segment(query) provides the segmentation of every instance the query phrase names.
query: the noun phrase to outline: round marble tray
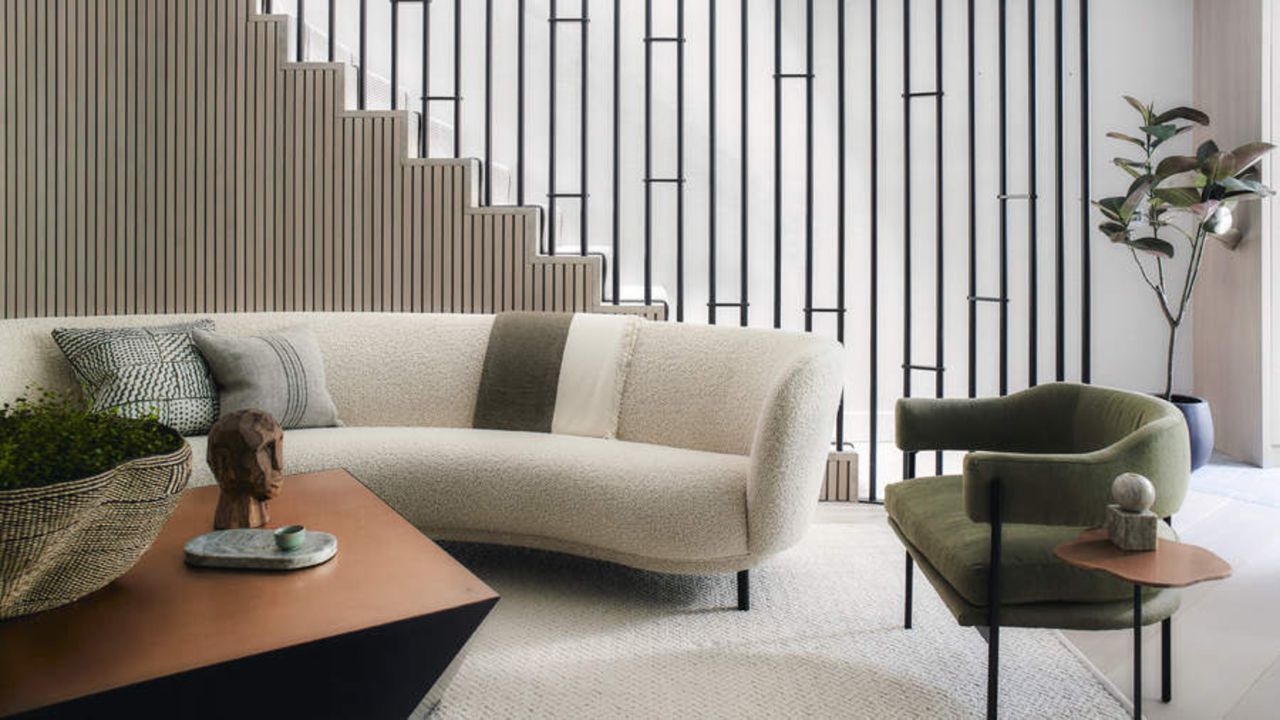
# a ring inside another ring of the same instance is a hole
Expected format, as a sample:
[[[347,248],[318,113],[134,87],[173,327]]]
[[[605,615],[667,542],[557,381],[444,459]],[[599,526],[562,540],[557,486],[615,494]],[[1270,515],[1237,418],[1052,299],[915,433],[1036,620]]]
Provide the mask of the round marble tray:
[[[272,529],[231,529],[210,532],[192,539],[185,544],[185,562],[192,566],[268,570],[296,570],[321,564],[332,558],[337,553],[337,538],[332,534],[308,529],[302,547],[285,552],[276,546]]]

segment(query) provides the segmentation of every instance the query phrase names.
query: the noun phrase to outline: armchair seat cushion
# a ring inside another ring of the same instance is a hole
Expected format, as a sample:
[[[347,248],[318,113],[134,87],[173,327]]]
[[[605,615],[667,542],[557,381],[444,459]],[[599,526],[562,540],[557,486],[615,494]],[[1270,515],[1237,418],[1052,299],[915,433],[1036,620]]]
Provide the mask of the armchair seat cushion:
[[[990,546],[990,525],[969,520],[964,508],[963,479],[960,475],[909,479],[886,487],[885,503],[889,518],[900,533],[969,604],[986,607]],[[1084,528],[1005,523],[1003,530],[1001,592],[1002,604],[1056,603],[1069,602],[1092,603],[1114,602],[1132,598],[1132,586],[1101,572],[1072,567],[1056,558],[1053,551],[1056,546],[1076,537]],[[1177,539],[1173,529],[1161,521],[1160,536],[1167,539]]]

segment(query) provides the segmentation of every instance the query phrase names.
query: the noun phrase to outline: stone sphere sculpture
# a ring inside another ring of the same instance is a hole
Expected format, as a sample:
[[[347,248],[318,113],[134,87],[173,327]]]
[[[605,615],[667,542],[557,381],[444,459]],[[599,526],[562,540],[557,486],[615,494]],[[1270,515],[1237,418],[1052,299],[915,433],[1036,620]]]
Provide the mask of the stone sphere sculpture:
[[[261,410],[247,409],[227,414],[217,421],[210,430],[207,443],[207,461],[221,490],[214,518],[214,529],[263,527],[269,520],[267,501],[280,493],[283,475],[283,431],[274,418]]]
[[[1132,513],[1140,513],[1149,509],[1154,503],[1156,494],[1154,486],[1149,479],[1137,473],[1125,472],[1116,477],[1111,488],[1111,495],[1113,500],[1122,510]]]

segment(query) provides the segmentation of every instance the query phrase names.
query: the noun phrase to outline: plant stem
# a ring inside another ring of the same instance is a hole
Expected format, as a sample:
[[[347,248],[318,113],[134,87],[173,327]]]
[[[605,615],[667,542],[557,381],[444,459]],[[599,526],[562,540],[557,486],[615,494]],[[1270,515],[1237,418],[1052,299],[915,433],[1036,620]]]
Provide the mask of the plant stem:
[[[1172,395],[1172,386],[1174,370],[1175,347],[1177,332],[1179,327],[1178,323],[1170,322],[1169,327],[1169,336],[1167,352],[1166,375],[1166,381],[1163,396],[1166,401],[1171,401]]]

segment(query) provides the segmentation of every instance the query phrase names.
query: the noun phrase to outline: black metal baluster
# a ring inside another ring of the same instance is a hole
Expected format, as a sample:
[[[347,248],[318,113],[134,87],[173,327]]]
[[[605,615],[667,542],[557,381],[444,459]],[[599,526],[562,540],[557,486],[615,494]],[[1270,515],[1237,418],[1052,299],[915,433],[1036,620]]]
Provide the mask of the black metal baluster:
[[[676,229],[677,263],[676,320],[682,323],[684,319],[684,283],[685,270],[684,233],[685,199],[684,195],[685,145],[684,139],[685,103],[685,57],[684,53],[685,35],[685,7],[684,0],[677,0],[677,31],[675,40],[677,52],[677,160],[676,179],[677,225]]]
[[[556,84],[558,17],[557,0],[550,0],[549,9],[549,17],[548,116],[548,195],[547,220],[548,255],[557,255],[556,224],[557,200],[559,196],[556,184],[556,114],[557,92]]]
[[[327,60],[331,63],[335,61],[335,57],[336,39],[335,35],[336,29],[336,4],[337,0],[328,0],[327,9]]]
[[[1080,122],[1081,144],[1080,148],[1081,168],[1081,330],[1081,378],[1084,383],[1091,383],[1091,310],[1092,306],[1091,287],[1091,254],[1090,250],[1091,228],[1090,193],[1089,82],[1089,0],[1080,0],[1079,14],[1081,118]]]
[[[357,83],[357,109],[366,109],[367,59],[367,0],[360,0],[358,11],[358,33],[359,37]]]
[[[484,80],[485,111],[484,128],[484,170],[483,205],[492,205],[492,91],[493,75],[492,71],[493,59],[493,7],[492,0],[485,0],[485,44],[484,51],[485,57]]]
[[[1027,157],[1028,171],[1028,250],[1029,254],[1028,357],[1029,387],[1038,384],[1038,337],[1039,333],[1038,260],[1038,215],[1037,210],[1038,194],[1038,160],[1037,63],[1036,0],[1027,0],[1028,24],[1028,153]]]
[[[717,178],[716,107],[716,82],[717,78],[716,63],[717,40],[716,33],[716,0],[708,0],[708,180],[708,293],[707,316],[709,324],[714,325],[717,319],[717,258],[716,235],[717,229],[716,182]]]
[[[813,0],[806,0],[806,76],[805,80],[806,98],[805,103],[806,113],[805,160],[806,165],[805,198],[805,331],[812,331],[812,321],[814,308],[813,285],[814,244],[813,231],[814,180],[814,165],[813,161],[814,143],[813,111],[814,105],[814,57]]]
[[[781,0],[775,0],[774,15],[774,201],[773,328],[781,328],[782,241],[782,81],[783,77],[782,60],[782,31],[783,17]]]
[[[999,274],[1000,321],[999,326],[999,395],[1005,395],[1008,391],[1008,261],[1008,160],[1007,137],[1007,47],[1006,0],[999,0],[998,29],[999,81],[999,187],[1000,218],[999,239],[1000,251]]]
[[[741,0],[740,35],[741,74],[740,79],[740,152],[741,156],[740,183],[740,272],[739,319],[740,325],[746,327],[749,323],[749,304],[748,300],[749,280],[749,172],[749,139],[748,135],[749,121],[749,77],[748,73],[749,61],[749,0]]]
[[[968,280],[968,396],[973,399],[977,393],[977,307],[978,299],[977,276],[977,174],[976,137],[976,0],[968,0],[967,9],[968,111],[968,143],[969,223],[968,251],[969,257]]]
[[[612,257],[613,267],[611,291],[613,304],[617,306],[620,302],[621,263],[620,258],[620,87],[621,83],[620,66],[620,50],[621,0],[614,0],[613,7],[612,49],[613,53],[612,82],[612,109],[613,115],[612,138]]]
[[[873,503],[877,502],[878,421],[878,310],[879,288],[878,276],[879,238],[879,167],[878,128],[879,123],[878,106],[878,0],[870,0],[869,62],[870,92],[869,131],[870,135],[869,208],[870,281],[869,286],[869,433],[868,441],[869,469],[869,491],[868,500]]]
[[[644,305],[650,305],[652,300],[652,184],[648,181],[652,176],[652,6],[653,0],[645,0],[645,28],[644,47],[645,59],[644,82],[644,268]]]
[[[306,37],[305,14],[305,0],[296,0],[296,6],[295,29],[296,36],[295,41],[296,48],[295,49],[297,62],[304,62],[306,59]]]
[[[422,82],[421,113],[419,123],[419,153],[422,158],[430,158],[430,50],[431,46],[430,19],[430,0],[423,0],[422,5]]]
[[[517,132],[516,185],[517,205],[523,206],[525,202],[525,31],[526,13],[525,0],[518,0],[517,9],[517,101],[516,118]]]
[[[836,316],[836,340],[843,345],[845,340],[846,232],[846,64],[846,0],[837,0],[837,192],[837,293]],[[844,411],[845,407],[844,394],[842,390],[836,418],[836,451],[842,451],[845,447]],[[850,499],[856,501],[856,492],[851,491]]]
[[[1064,106],[1063,84],[1064,66],[1063,25],[1063,0],[1055,0],[1054,19],[1055,117],[1055,268],[1055,380],[1061,383],[1065,378],[1065,197]]]
[[[393,110],[397,109],[398,67],[398,36],[399,10],[400,2],[393,0],[391,4],[390,31],[390,55],[391,65],[389,101],[389,109]],[[423,0],[424,3],[430,0]]]
[[[944,86],[943,5],[942,0],[935,0],[935,70],[934,74],[936,139],[935,144],[936,159],[935,182],[936,243],[935,254],[936,275],[935,302],[935,397],[942,398],[944,394],[944,323],[945,319],[944,292],[944,97],[943,90]],[[940,450],[935,457],[937,475],[943,475],[943,454]]]
[[[462,21],[461,0],[455,0],[454,4],[453,71],[453,96],[452,100],[453,108],[454,141],[453,156],[458,159],[461,155],[461,116],[462,98],[461,75],[462,41]],[[430,0],[425,0],[428,4]]]
[[[588,253],[589,231],[589,130],[589,30],[590,26],[589,7],[589,0],[581,0],[579,29],[580,33],[580,82],[581,86],[580,109],[580,175],[578,189],[581,195],[579,199],[580,220],[579,224],[580,244],[580,254],[585,257]]]
[[[911,0],[903,0],[902,58],[903,66],[903,225],[903,325],[902,398],[911,397],[912,383],[912,271],[912,179],[911,126],[912,112],[911,67]],[[903,477],[912,477],[908,454],[903,454]]]

